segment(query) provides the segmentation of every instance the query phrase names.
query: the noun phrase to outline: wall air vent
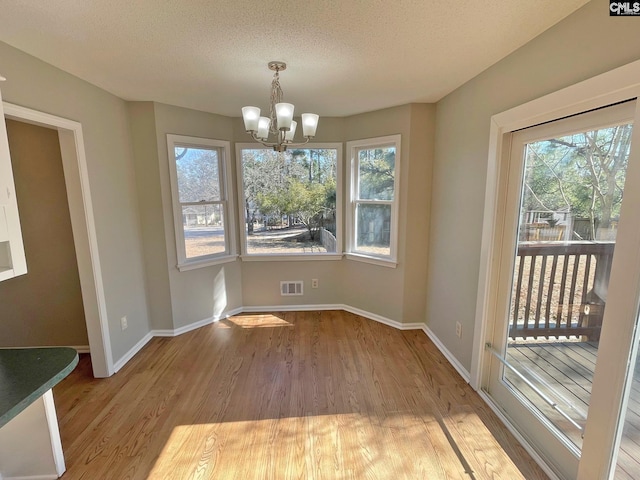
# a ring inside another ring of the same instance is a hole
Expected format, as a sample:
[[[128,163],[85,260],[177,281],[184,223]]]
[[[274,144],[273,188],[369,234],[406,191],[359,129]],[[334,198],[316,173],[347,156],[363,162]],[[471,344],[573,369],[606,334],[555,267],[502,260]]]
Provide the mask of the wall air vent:
[[[284,296],[303,295],[303,281],[281,281],[280,284],[281,291],[281,295]]]

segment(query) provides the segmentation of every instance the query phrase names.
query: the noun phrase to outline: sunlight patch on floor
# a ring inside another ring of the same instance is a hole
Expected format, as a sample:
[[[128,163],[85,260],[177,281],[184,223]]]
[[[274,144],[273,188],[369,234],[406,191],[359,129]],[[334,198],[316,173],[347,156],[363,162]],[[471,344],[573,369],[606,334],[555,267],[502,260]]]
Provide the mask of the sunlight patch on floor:
[[[263,328],[286,327],[293,327],[293,325],[282,318],[272,314],[245,314],[243,315],[237,315],[229,318],[228,321],[242,328]]]
[[[437,456],[448,457],[439,446],[434,446],[423,420],[410,414],[398,414],[379,419],[355,413],[342,414],[177,426],[173,430],[149,475],[148,479],[185,478],[241,478],[245,479],[326,478],[391,478],[411,474],[410,478],[444,478]]]

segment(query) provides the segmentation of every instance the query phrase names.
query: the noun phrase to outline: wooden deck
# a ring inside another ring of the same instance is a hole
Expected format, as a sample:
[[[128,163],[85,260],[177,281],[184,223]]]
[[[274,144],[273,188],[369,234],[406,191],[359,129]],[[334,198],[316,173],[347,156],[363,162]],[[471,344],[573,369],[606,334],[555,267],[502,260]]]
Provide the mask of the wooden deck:
[[[520,366],[529,378],[539,379],[560,394],[554,396],[562,409],[582,426],[584,426],[590,398],[597,351],[597,342],[547,342],[526,343],[521,340],[510,345],[508,352],[509,361]],[[637,363],[632,387],[615,478],[620,479],[640,479],[640,369]],[[538,407],[546,415],[578,445],[582,443],[580,431],[554,411],[544,405],[541,399],[534,394],[512,374],[507,373],[506,378],[538,403]],[[542,388],[547,393],[551,389]]]

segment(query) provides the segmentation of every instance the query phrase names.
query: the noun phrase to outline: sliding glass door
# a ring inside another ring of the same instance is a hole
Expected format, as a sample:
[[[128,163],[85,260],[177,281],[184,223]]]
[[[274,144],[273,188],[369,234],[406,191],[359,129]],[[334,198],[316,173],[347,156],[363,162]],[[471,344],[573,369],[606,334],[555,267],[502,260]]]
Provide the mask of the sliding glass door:
[[[500,237],[495,315],[487,350],[489,357],[483,388],[522,434],[564,478],[579,478],[604,478],[585,474],[588,468],[580,464],[584,451],[612,449],[611,439],[627,438],[621,443],[619,472],[633,467],[630,459],[638,458],[636,474],[640,473],[640,457],[634,449],[640,433],[640,389],[626,388],[627,423],[636,421],[637,425],[626,426],[626,437],[618,427],[621,410],[614,400],[620,395],[607,380],[607,370],[626,377],[629,355],[613,348],[615,334],[625,323],[632,336],[637,316],[621,318],[620,314],[631,305],[637,310],[638,292],[619,293],[619,286],[629,282],[630,272],[624,267],[634,254],[628,247],[620,252],[617,247],[622,235],[629,246],[635,233],[634,228],[622,228],[626,220],[640,212],[623,209],[627,190],[640,190],[640,176],[628,174],[635,105],[633,101],[514,132],[509,137],[509,168],[503,172],[504,189],[499,208],[501,217],[497,233]],[[604,409],[609,397],[609,412],[592,411]],[[605,424],[611,435],[601,434]]]

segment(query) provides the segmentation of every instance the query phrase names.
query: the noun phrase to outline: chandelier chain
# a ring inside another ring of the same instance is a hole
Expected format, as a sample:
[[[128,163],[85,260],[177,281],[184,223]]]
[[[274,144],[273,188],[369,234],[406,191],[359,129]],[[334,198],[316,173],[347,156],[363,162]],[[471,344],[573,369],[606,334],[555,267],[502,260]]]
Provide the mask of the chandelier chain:
[[[279,80],[279,69],[276,69],[272,82],[271,86],[270,105],[270,117],[271,121],[270,126],[270,132],[277,135],[279,132],[277,122],[277,118],[276,114],[275,105],[282,102],[283,92]]]

